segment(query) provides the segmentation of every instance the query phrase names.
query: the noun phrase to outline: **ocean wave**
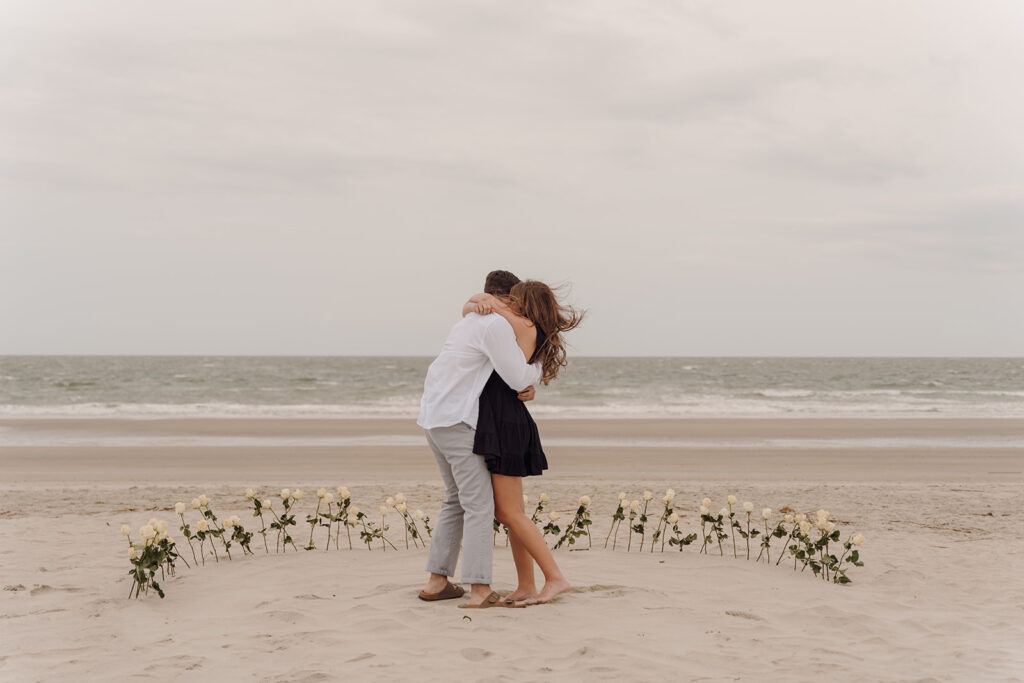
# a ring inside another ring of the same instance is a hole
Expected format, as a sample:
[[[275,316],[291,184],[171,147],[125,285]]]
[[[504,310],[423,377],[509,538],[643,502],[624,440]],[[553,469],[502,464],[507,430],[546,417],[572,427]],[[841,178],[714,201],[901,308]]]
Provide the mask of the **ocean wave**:
[[[770,398],[796,398],[809,397],[818,393],[812,390],[796,389],[763,389],[759,391],[752,392],[753,395],[763,396]]]
[[[34,430],[19,434],[4,433],[0,429],[0,445],[7,447],[17,446],[50,447],[246,447],[351,447],[356,446],[425,447],[424,435],[379,434],[355,436],[329,435],[310,436],[294,435],[276,436],[266,435],[248,436],[129,434],[79,434],[63,432],[46,433]],[[552,447],[600,447],[698,449],[747,449],[770,450],[831,449],[925,448],[936,449],[1018,449],[1024,447],[1024,438],[1010,437],[931,438],[926,437],[848,438],[743,438],[721,439],[584,437],[553,437],[544,439],[545,444]]]
[[[841,403],[824,401],[807,401],[797,397],[793,400],[760,400],[705,396],[677,402],[619,401],[582,405],[537,401],[529,406],[536,417],[620,419],[669,418],[764,417],[779,418],[830,417],[1022,417],[1021,402],[987,402],[983,403],[894,401]],[[418,401],[400,400],[391,397],[376,402],[353,404],[279,404],[205,403],[172,404],[166,403],[91,403],[40,405],[0,404],[0,417],[13,418],[260,418],[390,418],[415,419],[419,409]]]

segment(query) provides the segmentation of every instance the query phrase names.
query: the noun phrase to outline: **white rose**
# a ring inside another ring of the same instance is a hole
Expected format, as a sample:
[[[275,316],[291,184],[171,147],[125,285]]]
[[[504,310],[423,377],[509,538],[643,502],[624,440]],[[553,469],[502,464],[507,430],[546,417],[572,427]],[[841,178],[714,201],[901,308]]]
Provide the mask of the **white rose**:
[[[125,524],[123,524],[120,529],[120,533],[124,536],[129,536],[131,531],[129,525]]]
[[[382,516],[386,516],[388,508],[385,506],[380,506],[379,508],[379,512]]]
[[[234,525],[234,523],[232,519],[228,518],[229,519],[224,520],[223,525],[226,529],[231,529]]]
[[[394,497],[388,497],[385,502],[386,507],[391,508],[395,507],[396,502]]]
[[[162,520],[157,520],[155,525],[153,525],[156,531],[161,534],[165,534],[167,529],[167,525],[166,521]]]
[[[579,505],[585,507],[589,507],[591,503],[591,498],[587,495],[583,495],[579,500]]]
[[[304,492],[300,489],[296,489],[292,494],[294,499],[298,501],[298,500],[302,500],[304,496]]]
[[[186,506],[184,502],[177,502],[174,507],[175,513],[181,515],[185,512]]]
[[[353,517],[358,517],[360,511],[358,507],[354,505],[352,505],[349,509],[349,514]]]
[[[664,497],[663,496],[663,501],[666,505],[670,505],[672,502],[674,498],[675,493],[666,493]]]
[[[827,522],[826,526],[826,530],[829,534],[835,530],[836,526],[833,522]]]
[[[548,500],[548,494],[546,493],[541,493],[539,498],[541,503],[549,501]]]
[[[138,555],[136,548],[132,545],[129,550],[129,558],[135,560],[133,559],[137,559]]]
[[[272,508],[272,502],[270,498],[263,500],[261,506],[268,509]]]
[[[804,520],[804,521],[799,522],[799,526],[801,534],[807,535],[811,529],[811,525],[808,521]]]
[[[156,518],[150,518],[148,522],[149,525],[154,527],[155,528],[156,528],[158,521]]]
[[[678,523],[679,519],[680,519],[678,514],[673,512],[669,517],[668,519],[669,523],[673,524],[674,525]]]
[[[666,495],[674,498],[676,494],[675,490],[671,488],[670,488],[666,490]]]
[[[828,522],[822,518],[818,518],[818,519],[815,525],[817,529],[822,531],[826,530]]]
[[[233,525],[237,525],[240,523],[240,519],[237,515],[233,515],[230,517],[230,521],[231,521]]]
[[[719,512],[719,515],[723,517],[727,517],[729,515],[729,511],[728,509],[723,507]]]
[[[324,497],[323,500],[328,504],[333,504],[335,499],[334,498],[334,494],[329,492],[326,492]]]
[[[710,507],[712,503],[711,499],[707,497],[705,497],[702,501],[701,505],[710,509]]]
[[[644,501],[651,501],[654,497],[652,492],[648,490],[645,490],[642,497]]]
[[[794,520],[794,519],[792,514],[786,514],[784,517],[784,522],[787,524],[792,524]]]
[[[851,540],[851,543],[855,546],[862,546],[865,541],[865,537],[861,534],[857,533]]]
[[[154,542],[161,542],[166,539],[167,539],[167,534],[165,533],[158,533],[154,540]]]
[[[414,517],[418,520],[423,520],[424,518],[424,514],[422,510],[417,509],[413,514]]]
[[[201,505],[199,498],[193,498],[191,501],[191,507],[194,509],[199,509]]]
[[[283,488],[280,493],[280,497],[283,499],[288,499],[291,495],[291,490],[288,488]]]
[[[317,490],[317,494],[318,499],[323,499],[326,495],[327,491],[325,490],[327,489],[322,487]]]
[[[819,509],[816,513],[817,518],[820,519],[825,519],[827,520],[829,516],[829,512],[825,510],[821,509]]]
[[[629,505],[631,511],[635,512],[639,511],[640,505],[640,504],[639,500],[633,500]]]
[[[795,516],[795,520],[799,523],[802,523],[808,520],[806,514],[800,513],[799,513]]]
[[[754,508],[754,504],[752,502],[748,501],[743,503],[743,508],[745,512],[749,513],[753,512]]]
[[[245,495],[246,499],[253,499],[256,497],[256,493],[255,489],[251,488],[246,488],[245,491]]]
[[[407,509],[407,504],[404,502],[398,502],[396,505],[396,510],[401,513],[405,513]]]
[[[727,497],[727,501],[730,506],[736,504],[737,500],[735,496],[733,495],[728,495]]]
[[[403,503],[407,500],[403,493],[398,493],[395,495],[395,499],[396,503]]]
[[[200,507],[201,506],[208,506],[210,502],[210,498],[208,497],[204,494],[203,494],[199,496]]]
[[[767,507],[762,509],[761,515],[763,520],[769,520],[772,515],[772,509]]]
[[[208,524],[206,520],[200,520],[197,525],[197,530],[206,532],[209,528]]]
[[[557,522],[560,517],[560,514],[556,511],[551,511],[549,514],[549,520],[552,522]]]
[[[627,494],[624,492],[620,492],[618,495],[618,500],[623,500],[627,499]]]
[[[701,515],[705,515],[709,514],[709,509],[707,506],[701,505],[699,509]]]
[[[350,498],[350,493],[348,489],[342,485],[337,488],[337,493],[340,500],[344,500]]]
[[[140,527],[140,534],[143,539],[147,539],[155,537],[156,533],[155,529],[151,525],[147,525]]]

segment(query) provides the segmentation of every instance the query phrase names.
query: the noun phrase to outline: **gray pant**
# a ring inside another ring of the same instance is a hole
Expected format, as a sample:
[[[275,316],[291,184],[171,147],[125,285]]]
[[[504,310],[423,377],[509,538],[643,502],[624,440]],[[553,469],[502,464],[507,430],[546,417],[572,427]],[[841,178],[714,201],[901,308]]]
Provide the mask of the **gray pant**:
[[[454,575],[461,544],[463,551],[461,583],[478,584],[490,584],[492,575],[494,501],[490,475],[483,457],[473,453],[474,431],[466,422],[453,426],[426,430],[426,438],[437,460],[445,487],[446,499],[442,504],[432,537],[426,568],[428,572],[450,577]]]

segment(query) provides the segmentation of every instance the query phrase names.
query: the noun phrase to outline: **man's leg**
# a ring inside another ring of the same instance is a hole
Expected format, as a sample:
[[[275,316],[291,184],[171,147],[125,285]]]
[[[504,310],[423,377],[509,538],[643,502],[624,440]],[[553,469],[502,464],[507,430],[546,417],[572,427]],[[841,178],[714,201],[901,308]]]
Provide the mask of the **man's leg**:
[[[473,453],[474,430],[465,423],[451,427],[431,430],[431,437],[446,460],[457,488],[459,503],[463,511],[462,558],[462,582],[472,584],[471,604],[479,603],[490,594],[492,577],[494,500],[490,476],[483,457]]]
[[[432,438],[429,429],[426,433],[428,443],[436,458],[445,488],[445,499],[442,503],[440,512],[436,521],[428,553],[426,569],[431,575],[424,589],[426,593],[438,593],[447,585],[448,577],[454,576],[462,541],[464,512],[460,503],[458,488],[450,466],[446,458]]]

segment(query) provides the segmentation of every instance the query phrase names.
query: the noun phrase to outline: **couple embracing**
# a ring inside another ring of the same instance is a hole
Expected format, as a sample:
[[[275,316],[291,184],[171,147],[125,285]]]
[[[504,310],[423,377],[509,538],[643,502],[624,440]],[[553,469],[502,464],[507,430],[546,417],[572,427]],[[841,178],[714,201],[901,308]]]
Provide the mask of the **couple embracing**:
[[[419,598],[430,601],[464,597],[465,589],[450,582],[462,548],[462,583],[471,586],[466,608],[521,607],[548,602],[569,587],[541,533],[525,513],[521,478],[541,474],[547,466],[536,425],[524,403],[534,398],[534,386],[538,381],[547,385],[567,363],[563,334],[581,323],[582,314],[560,303],[552,289],[540,281],[521,281],[512,273],[498,270],[487,275],[483,294],[474,295],[463,307],[463,318],[453,328],[427,373],[418,421],[437,460],[445,488],[445,498],[433,532],[426,569],[431,574]],[[518,579],[517,589],[505,597],[492,590],[493,519],[506,525]],[[538,592],[534,578],[535,561],[546,579]]]

